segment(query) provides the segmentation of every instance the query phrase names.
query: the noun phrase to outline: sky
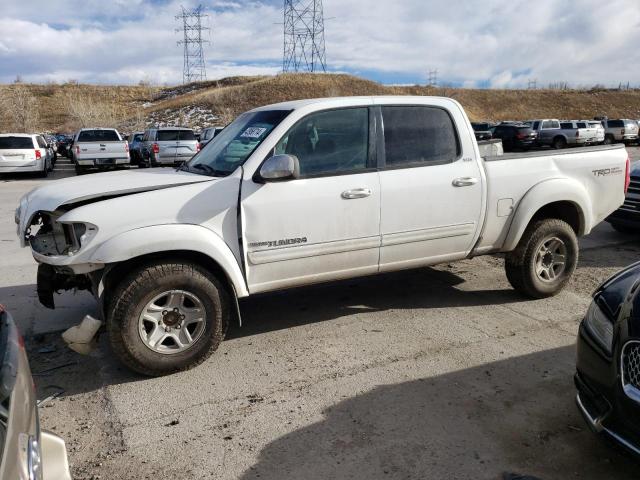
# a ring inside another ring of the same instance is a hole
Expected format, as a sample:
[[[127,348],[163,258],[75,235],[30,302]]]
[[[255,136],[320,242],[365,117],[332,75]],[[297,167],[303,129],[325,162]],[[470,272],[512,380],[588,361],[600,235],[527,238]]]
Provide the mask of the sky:
[[[475,88],[510,88],[527,87],[529,80],[537,80],[537,87],[564,81],[577,88],[599,84],[609,86],[630,82],[632,86],[640,86],[640,0],[391,0],[324,0],[327,68],[329,72],[347,72],[387,84],[425,84],[430,70],[437,70],[439,84]],[[69,80],[103,84],[134,84],[143,81],[161,85],[182,83],[182,48],[177,45],[179,24],[175,17],[183,6],[190,9],[201,2],[208,14],[204,24],[210,28],[205,38],[211,42],[204,47],[208,79],[215,79],[235,75],[278,74],[282,68],[283,34],[283,2],[272,0],[36,0],[3,0],[0,12],[0,83],[12,82],[19,76],[27,82],[64,82]]]

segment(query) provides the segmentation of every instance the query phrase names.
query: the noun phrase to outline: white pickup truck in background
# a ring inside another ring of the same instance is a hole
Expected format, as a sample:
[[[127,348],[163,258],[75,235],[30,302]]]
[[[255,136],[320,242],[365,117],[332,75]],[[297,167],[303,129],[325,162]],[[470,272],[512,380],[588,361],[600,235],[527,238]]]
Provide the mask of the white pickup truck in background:
[[[71,151],[76,173],[81,174],[87,170],[92,168],[102,170],[128,166],[130,165],[129,145],[127,141],[122,138],[118,131],[114,129],[96,128],[83,128],[76,133],[73,140]]]
[[[179,170],[158,169],[110,173],[59,180],[38,188],[23,197],[15,214],[22,245],[29,244],[39,265],[38,292],[42,304],[54,308],[53,292],[74,288],[91,290],[102,305],[112,349],[127,366],[148,375],[160,375],[192,367],[216,351],[232,318],[241,319],[238,298],[302,285],[425,266],[504,251],[506,273],[511,285],[528,297],[541,298],[558,293],[570,279],[578,259],[577,237],[588,233],[623,203],[629,179],[629,158],[623,145],[481,157],[472,127],[462,107],[453,99],[432,97],[357,97],[304,100],[262,107],[241,115]]]

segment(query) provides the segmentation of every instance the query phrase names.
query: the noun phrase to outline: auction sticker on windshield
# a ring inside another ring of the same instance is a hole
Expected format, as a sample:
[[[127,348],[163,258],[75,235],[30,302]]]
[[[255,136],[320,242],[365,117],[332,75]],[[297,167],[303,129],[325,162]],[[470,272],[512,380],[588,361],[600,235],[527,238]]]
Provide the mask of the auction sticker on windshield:
[[[260,137],[267,129],[268,128],[260,127],[249,127],[239,136],[242,138],[254,138],[256,139]]]

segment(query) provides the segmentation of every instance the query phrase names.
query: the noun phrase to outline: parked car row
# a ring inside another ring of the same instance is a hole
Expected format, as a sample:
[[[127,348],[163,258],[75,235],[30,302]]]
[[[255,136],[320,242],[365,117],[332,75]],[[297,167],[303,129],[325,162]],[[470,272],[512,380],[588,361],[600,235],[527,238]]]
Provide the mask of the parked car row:
[[[612,120],[602,116],[591,120],[574,120],[538,119],[523,121],[506,121],[496,124],[485,122],[473,122],[472,126],[477,140],[501,139],[506,152],[516,149],[522,149],[527,150],[533,147],[542,147],[546,146],[558,149],[574,146],[621,143],[629,144],[640,141],[639,128],[640,120],[618,119]],[[526,130],[527,126],[531,131]]]

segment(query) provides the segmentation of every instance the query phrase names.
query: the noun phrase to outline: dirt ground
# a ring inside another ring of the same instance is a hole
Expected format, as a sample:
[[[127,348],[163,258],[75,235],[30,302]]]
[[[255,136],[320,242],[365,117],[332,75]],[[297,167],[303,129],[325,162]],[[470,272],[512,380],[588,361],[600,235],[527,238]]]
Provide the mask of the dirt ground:
[[[65,392],[42,408],[42,425],[67,439],[75,479],[146,478],[499,478],[503,470],[534,473],[544,478],[636,478],[638,465],[591,435],[573,406],[573,336],[582,309],[567,315],[563,307],[546,309],[547,320],[536,311],[536,302],[520,302],[501,279],[490,284],[485,279],[502,276],[502,258],[487,257],[434,268],[348,282],[338,286],[313,287],[282,295],[282,299],[264,298],[242,307],[252,314],[264,307],[293,303],[301,318],[281,320],[277,328],[309,327],[304,336],[314,336],[313,323],[320,320],[304,313],[336,300],[340,308],[355,302],[361,314],[345,316],[345,322],[362,323],[354,334],[371,337],[439,336],[439,321],[456,322],[448,314],[420,332],[406,315],[425,321],[420,313],[399,312],[405,304],[422,303],[427,309],[446,309],[450,300],[459,308],[485,310],[476,327],[487,332],[480,339],[464,338],[465,328],[451,329],[458,341],[452,346],[443,335],[435,345],[428,341],[418,351],[404,352],[401,344],[374,346],[386,350],[389,356],[349,367],[341,364],[340,355],[358,355],[353,348],[367,343],[338,332],[346,326],[338,324],[331,343],[343,351],[331,362],[319,366],[316,376],[293,380],[287,373],[305,367],[313,358],[303,344],[288,355],[267,339],[272,326],[259,324],[251,314],[248,337],[236,327],[230,334],[230,343],[244,342],[252,351],[244,366],[234,365],[235,373],[242,377],[245,369],[279,362],[281,375],[273,378],[271,387],[234,392],[233,385],[220,385],[227,402],[212,397],[191,407],[208,410],[205,424],[191,425],[187,419],[191,394],[203,386],[197,382],[173,385],[170,377],[163,381],[164,388],[181,391],[150,396],[141,394],[145,382],[157,382],[132,375],[111,358],[105,337],[94,354],[84,358],[66,349],[57,333],[36,336],[28,347],[41,399],[60,388]],[[588,296],[606,277],[639,258],[640,246],[633,242],[617,246],[584,250],[566,296],[578,297],[586,307]],[[112,393],[125,383],[141,386],[130,393],[150,422],[135,420],[141,436],[132,440],[112,402]],[[514,320],[489,318],[491,309],[501,298],[516,303],[526,317],[529,303],[533,320],[540,328],[515,321],[505,332],[502,323]],[[227,455],[237,450],[257,459],[239,476],[224,469],[225,458],[213,458],[212,438],[224,443]],[[346,380],[348,394],[341,394],[327,404],[317,398],[324,393],[313,388],[320,382],[331,382]],[[453,351],[456,365],[446,374],[405,375],[420,363],[447,364]],[[390,320],[380,325],[362,318],[390,299]],[[521,339],[538,345],[528,354],[512,356],[501,350]],[[348,377],[372,373],[374,388],[349,387]],[[187,450],[189,460],[207,456],[211,469],[176,461]],[[224,348],[202,368],[216,369],[229,352]],[[392,290],[372,306],[373,290],[386,287]],[[547,334],[559,328],[572,334],[549,342]],[[475,360],[485,349],[505,359]],[[392,381],[373,372],[380,368],[394,371]],[[255,420],[264,431],[255,437],[249,424]],[[491,290],[473,290],[479,282]],[[147,439],[142,433],[149,428],[154,433]],[[453,293],[440,294],[458,287],[457,299]],[[295,333],[284,337],[294,344]],[[170,405],[177,398],[184,405]],[[275,438],[265,445],[264,436]],[[208,379],[204,371],[198,379]],[[302,422],[302,428],[290,428]]]

